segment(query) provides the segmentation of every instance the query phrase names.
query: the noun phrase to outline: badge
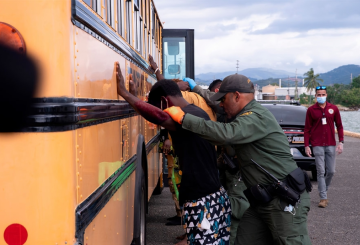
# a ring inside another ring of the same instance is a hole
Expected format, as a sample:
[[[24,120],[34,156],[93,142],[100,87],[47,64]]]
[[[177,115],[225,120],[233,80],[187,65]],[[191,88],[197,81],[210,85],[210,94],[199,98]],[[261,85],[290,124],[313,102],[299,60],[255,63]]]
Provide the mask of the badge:
[[[329,109],[328,111],[331,115],[332,113],[333,115],[334,111],[333,109]]]
[[[326,125],[327,123],[326,118],[322,118],[322,125]]]
[[[241,116],[245,116],[253,114],[251,113],[253,112],[250,111],[246,112],[240,115]]]

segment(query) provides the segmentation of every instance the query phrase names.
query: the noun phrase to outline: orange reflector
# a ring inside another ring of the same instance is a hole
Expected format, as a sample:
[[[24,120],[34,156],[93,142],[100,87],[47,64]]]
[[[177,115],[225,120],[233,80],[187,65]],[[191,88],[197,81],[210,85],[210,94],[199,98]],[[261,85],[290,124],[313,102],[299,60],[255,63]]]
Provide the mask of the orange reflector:
[[[18,51],[25,54],[26,50],[26,48],[24,40],[20,32],[10,25],[2,22],[0,22],[0,44],[2,44]]]
[[[5,229],[4,236],[5,242],[9,245],[22,245],[27,241],[28,235],[26,228],[20,224],[11,224]]]

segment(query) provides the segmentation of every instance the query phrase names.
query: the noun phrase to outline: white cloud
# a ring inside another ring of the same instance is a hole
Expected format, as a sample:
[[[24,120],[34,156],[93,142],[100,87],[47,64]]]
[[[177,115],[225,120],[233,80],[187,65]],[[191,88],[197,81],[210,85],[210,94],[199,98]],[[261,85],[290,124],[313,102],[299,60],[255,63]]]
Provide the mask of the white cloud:
[[[316,73],[326,72],[339,66],[349,64],[359,64],[360,42],[360,15],[357,10],[360,6],[360,1],[312,1],[308,0],[274,1],[256,0],[252,1],[234,0],[225,1],[211,0],[203,1],[181,0],[156,0],[155,3],[165,28],[183,28],[195,29],[195,74],[211,72],[236,71],[236,60],[240,61],[240,69],[261,67],[285,70],[292,72],[297,69],[299,75],[314,67]]]
[[[295,63],[302,63],[306,66],[308,66],[312,64],[313,60],[310,56],[309,54],[300,54],[302,55],[298,55],[295,60]]]

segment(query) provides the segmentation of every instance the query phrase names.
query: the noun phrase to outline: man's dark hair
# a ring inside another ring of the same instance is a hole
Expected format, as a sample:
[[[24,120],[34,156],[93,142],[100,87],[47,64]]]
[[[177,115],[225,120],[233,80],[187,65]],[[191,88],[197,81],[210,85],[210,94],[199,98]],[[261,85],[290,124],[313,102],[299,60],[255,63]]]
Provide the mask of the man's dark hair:
[[[148,102],[153,105],[159,107],[161,103],[161,98],[162,96],[166,97],[167,96],[182,97],[182,96],[181,92],[178,86],[175,82],[171,80],[164,79],[155,83],[155,85],[151,88],[148,99]]]
[[[208,89],[211,90],[220,83],[222,83],[222,80],[218,79],[215,80],[210,84]]]

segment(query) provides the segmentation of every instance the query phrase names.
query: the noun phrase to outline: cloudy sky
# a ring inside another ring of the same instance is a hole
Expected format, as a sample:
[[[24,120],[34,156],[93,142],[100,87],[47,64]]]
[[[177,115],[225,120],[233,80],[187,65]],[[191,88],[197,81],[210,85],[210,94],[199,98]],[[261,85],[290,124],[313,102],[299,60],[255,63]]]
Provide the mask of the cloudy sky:
[[[342,65],[351,64],[360,64],[360,0],[224,0],[155,0],[155,4],[165,28],[183,28],[195,29],[195,74],[236,70],[236,60],[239,60],[239,70],[260,67],[284,70],[291,72],[298,70],[298,74],[302,74],[312,68],[317,73],[327,72]]]

